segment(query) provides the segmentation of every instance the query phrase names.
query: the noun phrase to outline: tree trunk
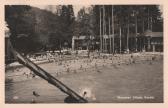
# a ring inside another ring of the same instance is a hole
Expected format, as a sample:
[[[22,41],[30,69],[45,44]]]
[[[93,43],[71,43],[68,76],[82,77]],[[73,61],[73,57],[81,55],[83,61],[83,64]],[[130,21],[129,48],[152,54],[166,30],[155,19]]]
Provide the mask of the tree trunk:
[[[102,24],[101,26],[102,22],[101,15],[102,17],[101,12],[101,6],[100,9],[100,52],[102,52]]]
[[[121,53],[121,46],[122,48],[121,37],[122,33],[121,32],[121,24],[120,27],[120,55]]]
[[[59,38],[59,42],[60,46],[59,48],[61,56],[62,55],[61,52],[62,47],[61,44],[61,40]]]
[[[137,15],[135,13],[135,51],[137,51]]]
[[[103,5],[103,51],[104,53],[104,48],[105,44],[104,40],[105,28],[105,7]]]
[[[106,27],[106,11],[104,7],[104,32],[105,30],[104,35],[105,36],[106,36],[106,33],[107,35],[106,31],[107,32]],[[105,38],[104,36],[104,47],[106,53],[107,42],[106,44],[106,37]]]
[[[129,52],[129,19],[128,17],[128,21],[127,30],[127,52]]]
[[[152,15],[150,18],[150,23],[151,21],[150,26],[151,32],[152,30]]]
[[[90,39],[87,43],[88,51],[87,55],[89,59],[90,57]]]
[[[109,49],[111,55],[111,32],[110,19],[110,15],[109,17],[109,39],[110,43],[109,41],[110,45],[109,48],[110,50]]]
[[[144,17],[142,20],[142,33],[144,33],[144,28],[145,30],[144,25]]]
[[[114,47],[115,49],[114,44],[114,17],[113,13],[114,9],[113,11],[113,5],[112,8],[112,36],[113,40],[112,38],[113,44],[113,55],[114,53]]]
[[[150,27],[149,26],[150,26],[149,21],[149,7],[148,9],[148,31]]]

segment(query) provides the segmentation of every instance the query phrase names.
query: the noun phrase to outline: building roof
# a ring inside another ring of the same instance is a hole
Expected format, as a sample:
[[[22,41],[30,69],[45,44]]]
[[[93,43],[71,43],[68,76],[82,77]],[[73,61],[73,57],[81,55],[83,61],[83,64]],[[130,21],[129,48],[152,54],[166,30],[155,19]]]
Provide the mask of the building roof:
[[[73,36],[73,39],[79,40],[83,40],[87,39],[87,36]],[[93,35],[92,37],[91,35],[92,39],[94,39]]]
[[[82,40],[86,38],[86,36],[73,36],[73,39],[77,39]]]
[[[163,32],[153,32],[150,30],[148,30],[144,32],[144,36],[159,37],[163,37]]]

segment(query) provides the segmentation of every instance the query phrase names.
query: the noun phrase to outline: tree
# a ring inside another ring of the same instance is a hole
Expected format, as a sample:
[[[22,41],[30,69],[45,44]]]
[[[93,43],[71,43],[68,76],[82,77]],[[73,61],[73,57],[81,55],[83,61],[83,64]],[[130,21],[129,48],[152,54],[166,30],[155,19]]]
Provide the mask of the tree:
[[[75,18],[74,14],[73,7],[72,5],[63,5],[61,10],[60,17],[60,23],[61,23],[60,25],[62,29],[61,32],[62,36],[62,40],[63,40],[62,44],[65,42],[67,42],[69,47],[71,47],[71,42],[72,38],[74,31],[73,33],[74,29]]]
[[[78,30],[74,32],[76,33],[75,34],[76,36],[80,36],[82,35],[86,36],[86,39],[85,40],[87,44],[88,54],[88,56],[89,58],[90,50],[93,49],[93,41],[91,40],[94,40],[90,38],[94,36],[95,36],[96,32],[93,30],[97,30],[95,28],[96,21],[95,18],[95,14],[93,10],[93,6],[92,6],[88,8],[83,7],[83,8],[79,10],[77,17],[75,30]]]
[[[55,35],[55,37],[59,37],[59,32],[61,29],[58,22],[59,22],[58,16],[49,11],[43,10],[37,8],[24,5],[16,5],[8,6],[8,4],[5,8],[5,19],[7,22],[9,26],[11,33],[11,40],[14,47],[20,51],[26,54],[28,53],[35,52],[42,50],[44,50],[45,47],[51,44],[53,45],[50,46],[56,47],[55,43],[56,42],[52,43],[53,41],[50,44],[49,39],[51,35],[52,38],[54,33]]]
[[[35,33],[34,32],[34,22],[35,24],[34,18],[33,16],[29,16],[29,11],[31,8],[30,6],[22,5],[15,5],[9,6],[11,5],[6,5],[5,8],[5,19],[9,26],[10,32],[11,32],[11,36],[10,36],[13,47],[14,47],[18,50],[26,54],[27,53],[35,49],[38,44],[39,43],[35,43],[34,38]]]

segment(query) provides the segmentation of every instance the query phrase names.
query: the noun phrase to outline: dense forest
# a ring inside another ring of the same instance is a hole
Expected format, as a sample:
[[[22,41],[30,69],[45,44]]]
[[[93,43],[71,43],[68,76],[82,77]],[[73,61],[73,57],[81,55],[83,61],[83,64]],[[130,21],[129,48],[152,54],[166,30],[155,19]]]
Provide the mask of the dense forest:
[[[64,47],[65,48],[71,48],[72,36],[79,36],[84,35],[89,37],[91,35],[99,40],[100,36],[99,36],[102,31],[105,34],[119,34],[120,30],[122,34],[126,34],[130,34],[134,33],[135,34],[139,33],[140,34],[147,30],[163,32],[163,19],[160,11],[159,6],[155,5],[108,5],[102,6],[104,5],[95,5],[85,8],[86,7],[81,8],[76,17],[74,14],[74,9],[72,5],[58,5],[56,11],[57,12],[53,12],[48,10],[43,10],[35,7],[24,5],[5,5],[5,20],[7,23],[11,33],[10,39],[11,38],[12,45],[20,51],[25,53],[25,54],[33,52],[49,50],[59,50]],[[105,22],[103,24],[106,30],[100,31],[100,25],[102,25],[102,18]]]

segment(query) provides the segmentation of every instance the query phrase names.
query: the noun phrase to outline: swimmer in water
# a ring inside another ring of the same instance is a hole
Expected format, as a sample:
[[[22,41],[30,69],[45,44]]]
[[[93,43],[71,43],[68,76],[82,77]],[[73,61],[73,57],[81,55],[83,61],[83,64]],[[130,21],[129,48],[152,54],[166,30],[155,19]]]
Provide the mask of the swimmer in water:
[[[36,97],[39,97],[40,96],[37,92],[33,91],[33,95]]]
[[[87,92],[85,91],[84,90],[83,97],[86,98],[86,96]]]

